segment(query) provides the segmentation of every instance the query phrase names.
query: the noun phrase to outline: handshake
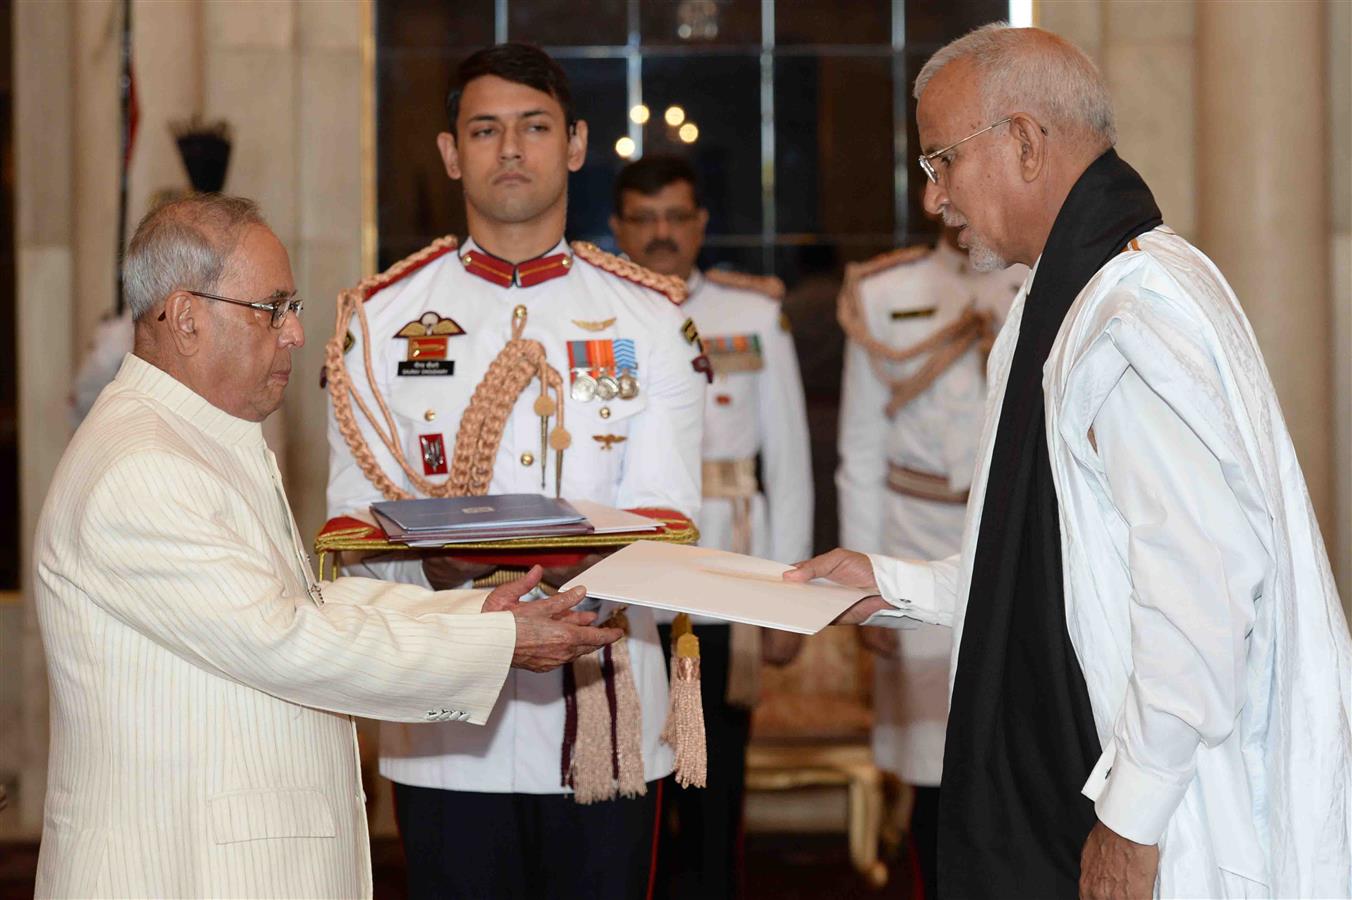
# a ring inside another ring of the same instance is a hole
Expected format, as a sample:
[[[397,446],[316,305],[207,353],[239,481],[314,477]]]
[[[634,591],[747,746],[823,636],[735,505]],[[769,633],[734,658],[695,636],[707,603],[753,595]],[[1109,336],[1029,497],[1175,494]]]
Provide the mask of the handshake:
[[[624,635],[621,629],[594,626],[597,613],[576,611],[577,605],[586,598],[586,588],[580,586],[544,599],[526,602],[520,600],[539,584],[544,573],[542,567],[534,566],[527,574],[492,590],[484,601],[482,612],[508,611],[515,617],[516,641],[511,666],[534,672],[546,672],[616,641]]]

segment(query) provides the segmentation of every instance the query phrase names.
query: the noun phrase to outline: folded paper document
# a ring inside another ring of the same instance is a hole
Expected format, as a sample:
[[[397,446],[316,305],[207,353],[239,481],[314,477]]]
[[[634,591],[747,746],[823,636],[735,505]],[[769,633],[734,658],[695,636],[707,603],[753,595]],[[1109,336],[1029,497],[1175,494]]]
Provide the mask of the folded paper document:
[[[583,584],[592,598],[702,615],[730,621],[813,635],[859,600],[875,592],[820,582],[803,584],[782,581],[782,574],[791,567],[780,563],[709,548],[639,540],[610,555],[563,586],[561,591]]]

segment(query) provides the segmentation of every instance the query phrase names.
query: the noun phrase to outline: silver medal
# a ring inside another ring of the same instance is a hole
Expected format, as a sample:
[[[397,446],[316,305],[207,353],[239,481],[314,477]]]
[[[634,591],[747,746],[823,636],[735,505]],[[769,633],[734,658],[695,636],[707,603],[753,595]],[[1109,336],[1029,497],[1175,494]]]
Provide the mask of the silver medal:
[[[623,400],[631,400],[637,397],[639,393],[639,383],[637,378],[629,370],[625,370],[620,376],[618,380],[618,396]]]
[[[603,373],[597,380],[595,392],[596,396],[603,401],[609,401],[613,399],[618,395],[620,388],[619,384],[615,377],[608,373]]]
[[[584,403],[589,402],[597,396],[598,390],[598,383],[586,370],[575,371],[570,391],[570,395],[574,401]]]

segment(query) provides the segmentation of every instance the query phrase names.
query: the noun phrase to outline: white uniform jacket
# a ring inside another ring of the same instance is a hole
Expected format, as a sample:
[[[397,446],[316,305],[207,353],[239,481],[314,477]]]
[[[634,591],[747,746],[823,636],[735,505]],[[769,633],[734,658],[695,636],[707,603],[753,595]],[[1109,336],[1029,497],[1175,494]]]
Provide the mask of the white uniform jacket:
[[[700,505],[699,445],[706,378],[691,365],[700,350],[681,333],[685,315],[662,294],[591,265],[562,242],[548,254],[570,254],[568,273],[530,287],[503,287],[468,272],[461,258],[477,247],[469,241],[372,295],[365,306],[370,331],[372,371],[394,417],[406,458],[434,481],[441,480],[423,453],[428,440],[439,442],[449,463],[461,415],[488,367],[510,339],[514,308],[527,308],[523,337],[540,341],[565,382],[565,423],[573,442],[564,455],[562,496],[625,508],[662,506],[695,517]],[[382,775],[406,785],[467,791],[525,793],[568,793],[560,784],[560,758],[565,715],[561,672],[535,673],[513,670],[486,729],[452,725],[382,727],[380,746]],[[667,674],[651,611],[630,608],[628,646],[643,714],[643,753],[647,780],[663,777],[672,771],[672,753],[659,739],[667,711]],[[533,381],[508,415],[489,488],[489,493],[539,493],[543,464],[548,496],[555,495],[555,459],[541,460],[540,419],[533,409],[539,388]],[[577,402],[568,396],[571,342],[599,341],[619,352],[632,351],[640,388],[636,398]],[[361,511],[383,498],[356,464],[330,413],[329,516]],[[440,360],[422,356],[420,369],[412,365],[410,341],[397,335],[408,323],[453,319],[461,333],[448,336]],[[356,392],[373,405],[363,359],[363,339],[354,327],[354,340],[345,357]],[[413,561],[366,565],[373,574],[412,584],[427,585],[420,563]],[[404,473],[358,413],[358,420],[381,467],[395,482],[414,492]],[[445,374],[400,374],[433,369]]]
[[[450,719],[484,723],[507,673],[516,639],[513,618],[505,613],[479,614],[483,591],[431,592],[364,579],[340,579],[317,590],[260,424],[233,418],[154,366],[130,355],[67,447],[41,514],[36,537],[36,604],[49,670],[52,745],[36,893],[41,896],[351,897],[371,894],[369,847],[352,714],[415,722]]]
[[[1088,688],[1104,755],[1084,788],[1104,824],[1130,839],[1161,847],[1157,896],[1352,896],[1352,727],[1352,645],[1302,475],[1254,336],[1231,289],[1209,259],[1164,226],[1137,239],[1094,276],[1069,311],[1044,370],[1048,440],[1060,507],[1067,624]],[[991,358],[991,395],[961,556],[937,563],[912,563],[876,556],[872,561],[883,595],[901,614],[952,624],[959,641],[991,448],[1028,285],[1024,285]]]
[[[756,368],[721,373],[714,364],[715,378],[706,395],[702,456],[705,461],[753,460],[759,455],[762,483],[751,503],[752,555],[791,564],[810,556],[813,496],[809,442],[803,389],[792,337],[783,325],[779,302],[761,293],[715,283],[696,270],[688,281],[689,297],[681,309],[694,321],[706,346],[735,342],[749,347],[743,353]],[[698,522],[703,546],[733,549],[733,502],[706,496]]]
[[[885,411],[892,394],[879,369],[891,380],[911,376],[925,364],[926,356],[900,363],[873,361],[862,344],[847,340],[841,398],[837,482],[841,547],[905,558],[937,559],[959,551],[966,504],[910,496],[887,488],[889,465],[940,477],[956,495],[968,488],[975,464],[986,392],[983,352],[974,345],[926,389],[889,418]],[[863,276],[857,288],[870,335],[896,349],[913,347],[958,319],[970,306],[988,315],[997,331],[1028,271],[1022,264],[994,274],[971,271],[965,254],[941,241],[933,251]],[[943,626],[925,625],[898,632],[899,659],[874,659],[874,761],[909,784],[933,786],[940,784],[947,710],[946,682],[951,651],[951,632]]]

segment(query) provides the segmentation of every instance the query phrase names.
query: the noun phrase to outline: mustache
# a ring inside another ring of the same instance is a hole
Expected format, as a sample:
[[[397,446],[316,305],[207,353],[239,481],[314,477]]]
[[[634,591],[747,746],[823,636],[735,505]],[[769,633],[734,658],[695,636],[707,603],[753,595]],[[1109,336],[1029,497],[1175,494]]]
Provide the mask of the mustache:
[[[679,249],[675,242],[670,239],[664,238],[654,238],[644,247],[644,254],[651,254],[663,250],[672,253],[677,253]]]
[[[945,226],[957,228],[963,227],[967,224],[966,220],[961,216],[953,212],[947,208],[943,208],[941,215],[942,221]]]

